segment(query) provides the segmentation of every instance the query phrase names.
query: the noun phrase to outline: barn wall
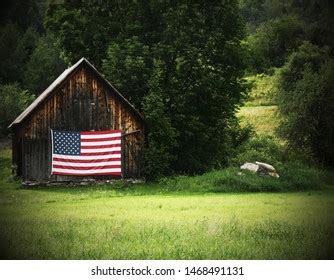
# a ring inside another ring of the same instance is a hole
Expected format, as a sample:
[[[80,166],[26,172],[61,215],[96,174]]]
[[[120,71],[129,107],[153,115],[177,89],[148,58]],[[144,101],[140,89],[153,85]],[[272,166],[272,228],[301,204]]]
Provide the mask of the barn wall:
[[[64,81],[39,107],[24,120],[15,133],[15,138],[18,143],[17,146],[22,145],[22,170],[18,169],[18,173],[21,171],[24,180],[73,180],[79,178],[74,176],[65,176],[53,175],[49,178],[51,163],[50,129],[73,131],[106,130],[120,129],[124,134],[135,131],[141,131],[123,137],[122,142],[124,150],[123,159],[123,172],[125,178],[137,178],[141,176],[140,163],[142,155],[142,151],[144,132],[144,126],[143,122],[133,110],[116,94],[107,86],[106,82],[99,77],[89,68],[83,65],[76,69],[71,76]]]

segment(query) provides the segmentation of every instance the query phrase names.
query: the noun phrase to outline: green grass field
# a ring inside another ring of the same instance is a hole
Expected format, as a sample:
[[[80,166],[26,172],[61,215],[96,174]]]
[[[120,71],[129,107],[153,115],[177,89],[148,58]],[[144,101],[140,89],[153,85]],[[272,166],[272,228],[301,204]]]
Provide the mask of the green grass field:
[[[162,185],[105,186],[85,187],[43,187],[31,189],[22,188],[19,182],[9,179],[10,150],[2,150],[0,160],[0,223],[1,257],[13,259],[322,259],[334,257],[334,216],[334,193],[331,189],[305,192],[273,193],[242,193],[166,192]]]

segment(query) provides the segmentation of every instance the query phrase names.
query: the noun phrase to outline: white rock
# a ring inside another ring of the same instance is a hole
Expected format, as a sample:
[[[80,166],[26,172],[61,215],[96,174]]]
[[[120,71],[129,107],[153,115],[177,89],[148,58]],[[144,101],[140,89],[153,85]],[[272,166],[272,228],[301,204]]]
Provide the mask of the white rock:
[[[258,171],[259,167],[259,165],[252,163],[247,162],[240,167],[243,170],[247,170],[251,171],[255,173]]]
[[[276,172],[275,168],[273,166],[266,163],[256,161],[255,164],[256,164],[261,167],[262,167],[267,170],[271,172]]]
[[[240,167],[243,170],[248,170],[252,172],[256,173],[259,175],[268,175],[275,178],[279,178],[279,176],[273,166],[266,163],[256,161],[255,163],[251,163],[247,162]]]

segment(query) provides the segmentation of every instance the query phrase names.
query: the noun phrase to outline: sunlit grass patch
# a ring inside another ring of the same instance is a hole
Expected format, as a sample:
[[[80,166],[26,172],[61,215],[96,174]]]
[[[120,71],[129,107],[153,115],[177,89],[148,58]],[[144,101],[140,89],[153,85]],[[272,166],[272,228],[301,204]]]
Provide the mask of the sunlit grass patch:
[[[277,106],[257,106],[255,107],[242,107],[237,114],[240,120],[242,125],[246,125],[249,124],[253,126],[257,134],[264,135],[275,135],[275,130],[279,123],[277,117]]]

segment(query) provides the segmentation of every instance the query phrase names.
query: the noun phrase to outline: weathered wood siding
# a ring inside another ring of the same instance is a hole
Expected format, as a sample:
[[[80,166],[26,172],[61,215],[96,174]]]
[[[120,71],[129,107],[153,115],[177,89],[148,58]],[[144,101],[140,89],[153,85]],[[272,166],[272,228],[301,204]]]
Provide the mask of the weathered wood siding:
[[[141,163],[144,132],[144,125],[143,121],[128,104],[113,91],[108,84],[89,68],[83,64],[74,71],[63,83],[59,85],[47,99],[41,104],[20,124],[14,128],[13,151],[13,163],[17,165],[17,174],[22,176],[23,180],[72,180],[76,178],[75,176],[58,176],[54,175],[50,179],[51,161],[50,128],[57,130],[77,131],[106,130],[121,129],[124,134],[135,131],[139,131],[122,138],[123,156],[123,160],[122,158],[124,178],[137,178],[141,176]]]

